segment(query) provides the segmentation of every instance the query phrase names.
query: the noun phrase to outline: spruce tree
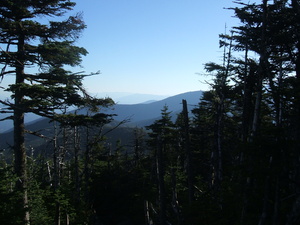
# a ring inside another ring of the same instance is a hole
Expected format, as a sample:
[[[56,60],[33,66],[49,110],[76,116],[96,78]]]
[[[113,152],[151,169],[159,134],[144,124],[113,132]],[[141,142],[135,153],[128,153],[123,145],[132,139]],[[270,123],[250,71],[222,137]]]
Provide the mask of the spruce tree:
[[[5,89],[12,93],[11,100],[1,101],[1,103],[7,106],[7,110],[13,112],[14,130],[14,162],[15,172],[18,178],[16,188],[21,194],[18,205],[21,210],[18,214],[21,224],[29,224],[30,219],[28,209],[26,159],[24,115],[30,112],[57,120],[65,124],[76,124],[86,122],[90,122],[89,118],[82,116],[60,116],[57,110],[64,109],[70,106],[91,106],[96,110],[96,105],[108,106],[112,101],[108,99],[96,99],[92,98],[86,93],[82,87],[82,80],[86,75],[79,73],[73,73],[67,70],[66,66],[74,67],[80,65],[82,56],[86,55],[87,51],[83,48],[75,46],[75,42],[78,38],[85,27],[81,14],[67,17],[62,22],[51,21],[51,19],[64,16],[66,12],[72,10],[76,3],[67,0],[48,0],[44,1],[36,0],[1,0],[0,5],[0,38],[1,54],[0,52],[1,76],[3,80],[8,75],[15,75],[15,82]],[[98,114],[102,116],[93,118],[103,120],[107,116],[103,114]],[[46,22],[49,18],[50,22]]]
[[[159,218],[159,224],[167,224],[167,196],[168,194],[166,188],[166,181],[165,176],[171,162],[167,162],[172,151],[174,143],[174,135],[175,131],[174,126],[171,115],[172,112],[168,110],[168,106],[166,104],[161,111],[161,119],[155,120],[153,124],[146,126],[146,129],[151,130],[149,133],[149,144],[154,150],[155,159],[156,165],[157,184],[158,188]]]

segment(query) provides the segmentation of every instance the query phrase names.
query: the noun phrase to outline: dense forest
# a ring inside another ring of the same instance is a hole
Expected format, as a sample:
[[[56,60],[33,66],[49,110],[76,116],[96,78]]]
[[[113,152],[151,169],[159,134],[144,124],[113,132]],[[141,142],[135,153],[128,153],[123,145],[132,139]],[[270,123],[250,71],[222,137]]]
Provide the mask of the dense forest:
[[[114,148],[106,144],[106,131],[103,127],[113,121],[113,115],[104,114],[101,109],[112,106],[114,100],[95,98],[87,94],[81,80],[94,74],[73,73],[65,68],[80,65],[81,59],[88,52],[83,48],[75,46],[76,41],[86,26],[80,13],[66,18],[65,13],[73,9],[75,3],[65,0],[0,0],[0,59],[2,80],[8,75],[15,75],[15,82],[6,89],[11,95],[11,100],[0,100],[4,107],[0,111],[14,122],[14,143],[8,151],[1,152],[0,167],[0,224],[39,224],[67,225],[71,224],[112,225],[166,224],[197,225],[249,225],[293,225],[300,224],[300,5],[300,0],[263,0],[258,3],[235,2],[237,6],[229,9],[239,20],[239,25],[220,35],[220,47],[223,51],[222,63],[208,62],[204,68],[211,77],[210,90],[204,92],[197,106],[190,112],[188,101],[182,100],[182,112],[173,119],[167,105],[161,109],[161,117],[152,124],[144,128],[131,129],[132,145],[125,147],[119,141]],[[29,112],[48,118],[52,121],[53,129],[51,135],[43,135],[39,130],[26,130],[24,115]],[[36,151],[26,143],[25,132],[39,137],[48,143],[42,150]],[[52,21],[42,25],[40,17],[62,18],[62,22]],[[86,114],[78,114],[76,110],[69,112],[70,107],[79,109],[87,108]],[[122,123],[115,123],[110,129],[117,129]],[[32,67],[38,68],[37,72],[32,73]]]

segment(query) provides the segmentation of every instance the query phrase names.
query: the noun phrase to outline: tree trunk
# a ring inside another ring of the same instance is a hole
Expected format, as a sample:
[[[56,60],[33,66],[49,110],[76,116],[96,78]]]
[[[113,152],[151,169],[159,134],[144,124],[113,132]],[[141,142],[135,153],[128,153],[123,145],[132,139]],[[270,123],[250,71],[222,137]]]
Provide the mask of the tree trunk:
[[[60,149],[57,142],[58,136],[57,131],[56,122],[54,122],[54,137],[53,142],[54,147],[53,158],[53,164],[54,168],[53,181],[54,192],[57,193],[58,189],[59,191],[60,183]],[[55,225],[60,225],[61,223],[61,212],[60,202],[57,200],[55,204],[55,212],[54,221]]]
[[[75,196],[75,201],[76,205],[75,208],[79,206],[81,201],[80,202],[81,190],[80,180],[79,165],[79,155],[80,145],[79,130],[77,126],[76,125],[73,129],[74,134],[74,166],[75,186],[75,191],[76,189]]]
[[[263,79],[267,72],[267,59],[268,61],[267,54],[267,43],[266,39],[267,19],[267,14],[268,16],[267,9],[267,0],[263,0],[263,5],[262,3],[263,11],[263,17],[262,30],[260,48],[260,59],[258,71],[257,90],[253,119],[252,124],[251,140],[252,142],[257,133],[259,125],[260,113],[262,97],[263,87]]]
[[[182,224],[182,218],[179,204],[178,200],[176,184],[176,177],[175,170],[173,167],[171,170],[172,187],[172,204],[173,210],[177,218],[177,223],[178,225]]]
[[[262,225],[266,224],[266,221],[268,216],[269,194],[270,190],[269,189],[270,178],[271,177],[267,176],[265,182],[265,186],[263,202],[262,212],[260,218],[258,225]]]
[[[251,100],[253,93],[254,82],[253,80],[255,76],[255,72],[253,68],[252,67],[248,65],[248,46],[246,46],[245,53],[245,69],[243,83],[244,81],[243,94],[243,103],[242,124],[242,140],[244,144],[246,144],[248,140],[250,127],[251,116],[251,112],[253,109],[252,101]],[[240,163],[244,162],[243,161],[243,153],[242,151],[240,159]]]
[[[186,157],[187,167],[188,188],[189,200],[190,205],[194,199],[194,184],[193,171],[192,154],[190,144],[189,124],[188,112],[187,107],[187,101],[183,99],[182,101],[183,107],[184,125],[185,146]]]
[[[298,38],[298,42],[296,45],[297,51],[296,58],[294,61],[295,64],[296,80],[294,88],[296,95],[293,97],[295,98],[294,103],[295,107],[294,122],[293,120],[294,126],[294,131],[293,135],[294,145],[293,149],[294,153],[294,158],[295,158],[293,167],[294,179],[299,181],[300,173],[300,165],[299,167],[300,159],[300,155],[299,151],[300,147],[300,53],[299,28],[299,24],[296,24],[296,33]],[[286,225],[290,225],[299,224],[300,220],[300,187],[297,183],[295,187],[296,197],[294,201],[293,206],[288,216],[288,220]],[[300,15],[300,5],[298,0],[292,0],[292,7],[296,16],[297,21],[299,21]]]
[[[145,225],[152,225],[151,219],[150,217],[150,213],[149,202],[146,200],[144,200],[144,204],[145,216]]]
[[[263,80],[262,77],[259,77],[258,79],[257,92],[255,102],[254,114],[253,115],[252,126],[250,142],[253,142],[254,137],[257,135],[258,128],[259,124],[260,112],[262,96],[262,84]],[[259,76],[261,76],[260,74]]]
[[[26,157],[25,141],[24,134],[25,136],[24,117],[24,110],[23,101],[24,95],[22,91],[18,87],[15,92],[15,97],[14,120],[14,151],[15,159],[14,166],[15,172],[18,178],[16,185],[17,191],[22,192],[22,197],[18,201],[18,206],[22,211],[22,221],[24,221],[24,224],[29,224],[29,214],[28,207],[27,184]],[[20,85],[24,83],[24,78],[25,74],[24,69],[24,61],[25,37],[23,34],[21,25],[17,28],[20,30],[20,34],[18,38],[18,45],[17,58],[15,63],[16,73],[16,79],[15,84]]]
[[[279,217],[280,201],[280,180],[279,182],[280,178],[278,176],[276,180],[275,193],[274,201],[273,218],[273,224],[271,225],[278,225],[279,223]]]
[[[157,169],[158,186],[159,192],[159,224],[162,225],[166,225],[166,200],[165,185],[164,176],[163,149],[163,145],[161,140],[158,136],[157,145],[156,165]]]
[[[90,129],[87,125],[86,130],[86,146],[85,153],[84,168],[84,172],[85,190],[85,199],[88,204],[92,203],[91,202],[91,198],[89,188],[91,184],[90,180],[91,170],[91,149],[89,144],[90,130]]]
[[[214,190],[219,190],[223,177],[223,171],[222,166],[223,168],[222,161],[222,137],[223,123],[223,119],[224,105],[223,107],[224,102],[224,98],[222,97],[220,102],[217,107],[217,115],[215,127],[215,143],[216,147],[215,154],[214,162],[215,172],[215,185],[216,189]]]

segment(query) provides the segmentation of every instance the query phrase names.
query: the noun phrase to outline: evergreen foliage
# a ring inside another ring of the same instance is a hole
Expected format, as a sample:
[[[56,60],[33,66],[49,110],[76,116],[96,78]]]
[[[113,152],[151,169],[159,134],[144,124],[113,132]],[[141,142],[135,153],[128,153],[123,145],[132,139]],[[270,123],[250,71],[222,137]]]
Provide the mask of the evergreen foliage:
[[[15,160],[15,167],[2,156],[0,167],[0,224],[28,224],[27,217],[31,224],[100,224],[107,225],[130,224],[170,224],[245,225],[250,224],[295,225],[300,223],[299,155],[300,139],[300,107],[299,80],[300,76],[299,1],[278,0],[273,2],[265,0],[256,4],[237,2],[237,7],[231,9],[240,20],[240,25],[231,29],[230,34],[220,34],[220,47],[224,49],[223,63],[208,62],[204,67],[213,77],[210,90],[203,93],[198,105],[191,110],[192,114],[188,116],[187,106],[183,100],[183,112],[173,119],[167,105],[161,111],[161,117],[145,128],[127,129],[133,145],[125,146],[119,141],[114,145],[105,138],[103,127],[112,118],[97,111],[97,105],[108,106],[112,100],[90,98],[82,88],[81,82],[85,75],[66,71],[64,65],[74,66],[80,64],[80,57],[86,54],[86,50],[72,45],[84,26],[80,15],[72,16],[61,22],[50,22],[47,26],[34,20],[38,15],[53,16],[62,16],[64,11],[71,9],[75,4],[68,1],[15,1],[3,0],[0,4],[0,42],[9,47],[1,52],[2,75],[15,74],[18,80],[8,88],[15,102],[4,102],[15,114],[15,125],[22,127],[22,114],[29,112],[34,112],[54,120],[52,137],[48,135],[44,151],[26,153],[26,160],[21,156]],[[80,107],[88,107],[90,111],[85,116],[76,111],[70,115],[64,110],[73,105]],[[35,74],[22,72],[29,66],[34,64],[41,70]],[[25,148],[21,141],[15,148],[15,154],[20,153],[16,147]],[[24,179],[26,186],[18,187],[20,179]],[[59,114],[53,111],[60,110],[64,113]],[[24,202],[24,192],[28,196]]]
[[[1,47],[0,64],[2,65],[1,74],[2,79],[9,75],[15,75],[15,83],[10,85],[5,90],[12,93],[11,100],[1,101],[7,108],[7,112],[13,111],[14,131],[14,170],[17,176],[16,185],[16,190],[21,193],[15,206],[21,210],[16,209],[16,212],[21,211],[16,216],[19,220],[17,224],[22,223],[29,224],[30,220],[29,186],[26,165],[26,158],[24,117],[25,113],[31,112],[41,116],[48,117],[62,123],[74,124],[87,123],[87,120],[91,120],[90,115],[82,116],[58,114],[58,110],[64,112],[68,107],[73,106],[77,107],[88,106],[95,110],[100,105],[105,107],[114,103],[109,99],[95,99],[89,96],[82,87],[82,80],[86,75],[79,73],[73,73],[67,70],[66,66],[76,66],[80,65],[81,57],[88,53],[85,49],[74,45],[85,25],[80,14],[67,17],[63,22],[51,21],[45,24],[43,18],[61,17],[75,6],[75,3],[68,0],[34,1],[29,0],[19,1],[3,0],[0,4],[0,43]],[[104,114],[98,114],[91,118],[99,123],[105,121],[108,116]],[[35,73],[29,72],[32,67],[36,72]]]

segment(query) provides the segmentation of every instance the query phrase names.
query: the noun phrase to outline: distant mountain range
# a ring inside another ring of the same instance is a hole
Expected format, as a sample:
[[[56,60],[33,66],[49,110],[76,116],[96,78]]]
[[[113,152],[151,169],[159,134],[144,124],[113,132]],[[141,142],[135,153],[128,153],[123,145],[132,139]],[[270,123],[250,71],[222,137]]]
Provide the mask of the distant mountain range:
[[[138,93],[120,92],[115,92],[103,93],[99,92],[101,93],[91,93],[92,96],[104,97],[108,97],[112,98],[115,102],[117,104],[132,104],[149,103],[154,101],[158,101],[166,98],[171,96],[163,95],[143,94]]]
[[[190,109],[199,103],[200,99],[202,95],[202,91],[195,91],[191,92],[188,92],[165,98],[166,99],[156,101],[149,98],[147,102],[145,96],[152,97],[156,97],[153,95],[143,95],[139,99],[144,101],[144,103],[136,104],[117,104],[111,109],[105,110],[104,112],[118,115],[113,118],[118,121],[127,120],[131,120],[126,124],[129,126],[135,126],[142,127],[151,124],[154,120],[159,118],[161,111],[166,104],[172,113],[171,115],[175,115],[179,113],[182,109],[182,99],[186,99]],[[29,113],[30,114],[26,114],[25,119],[27,126],[36,123],[40,123],[40,120],[44,120],[43,119],[33,114]],[[9,131],[13,126],[13,122],[10,120],[0,122],[0,132],[3,133]],[[127,101],[135,96],[137,97],[137,94],[133,94],[130,98],[126,97]],[[7,116],[6,114],[0,114],[0,119],[1,119]],[[85,109],[80,112],[85,114]],[[157,98],[161,98],[163,96],[156,96]]]
[[[112,97],[116,103],[117,104],[136,104],[149,103],[161,100],[166,98],[170,96],[155,95],[143,94],[129,94],[131,95],[122,96],[124,97],[114,98]]]
[[[194,108],[194,106],[198,104],[202,95],[202,91],[195,91],[193,92],[188,92],[177,95],[158,101],[151,102],[149,103],[128,105],[124,104],[119,104],[115,105],[113,110],[107,110],[106,113],[113,113],[118,115],[114,119],[118,121],[129,119],[131,121],[127,124],[130,125],[141,127],[149,125],[155,120],[159,118],[161,114],[161,111],[165,105],[166,105],[173,116],[174,116],[182,111],[182,99],[185,99],[187,101],[189,109]]]
[[[140,104],[117,104],[111,109],[106,109],[103,113],[116,114],[113,124],[108,125],[106,129],[109,129],[115,125],[118,121],[129,120],[129,122],[114,130],[107,135],[107,140],[113,147],[119,139],[125,146],[130,146],[133,139],[133,129],[136,127],[143,127],[152,124],[155,120],[160,118],[162,109],[166,105],[171,113],[172,118],[176,120],[176,115],[182,111],[182,98],[187,101],[189,110],[195,107],[199,102],[202,95],[202,91],[196,91],[184,93],[163,99],[163,100]],[[32,131],[37,131],[47,137],[53,136],[53,127],[47,118],[39,118],[31,114],[30,113],[27,117],[26,129]],[[3,121],[0,124],[2,128],[6,132],[1,132],[0,139],[0,150],[7,148],[13,144],[12,123],[8,124]],[[47,141],[32,135],[26,135],[26,145],[33,147],[36,149],[44,149]],[[84,113],[87,111],[83,109],[77,113]],[[0,114],[1,117],[5,116]],[[4,123],[7,127],[3,126]]]

